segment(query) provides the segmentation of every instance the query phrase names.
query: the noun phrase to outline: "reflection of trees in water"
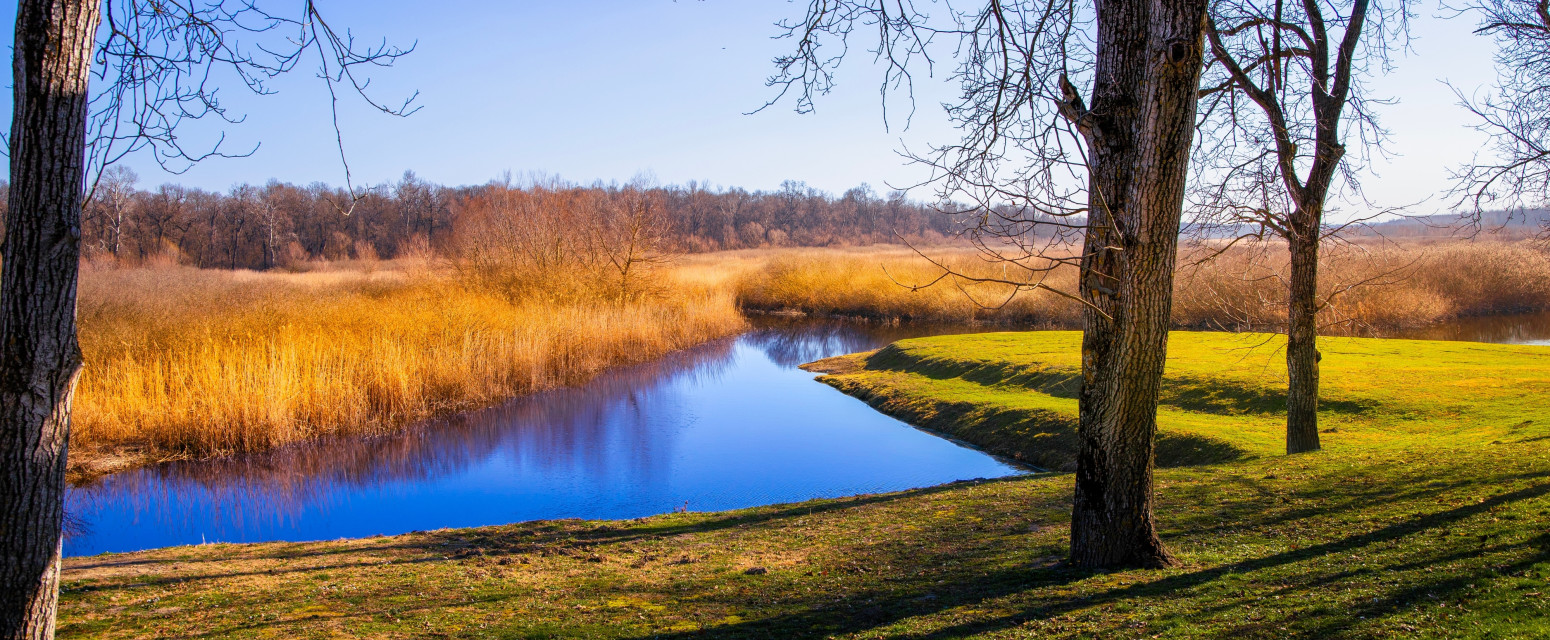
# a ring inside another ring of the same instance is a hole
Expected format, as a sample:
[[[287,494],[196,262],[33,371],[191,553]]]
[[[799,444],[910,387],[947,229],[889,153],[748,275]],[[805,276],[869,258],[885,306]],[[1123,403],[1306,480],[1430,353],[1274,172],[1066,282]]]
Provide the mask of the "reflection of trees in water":
[[[970,327],[950,325],[926,325],[867,323],[842,320],[823,320],[769,317],[756,319],[754,330],[745,335],[745,341],[763,350],[772,361],[781,366],[790,367],[832,356],[876,349],[901,339],[973,331]]]
[[[519,398],[501,406],[425,423],[395,435],[372,438],[339,438],[262,453],[195,462],[175,462],[118,474],[70,491],[68,503],[75,535],[91,534],[90,514],[108,507],[158,515],[169,524],[210,517],[214,504],[221,520],[240,529],[250,517],[255,522],[283,522],[308,507],[325,508],[339,489],[376,487],[391,483],[425,481],[458,473],[501,452],[522,468],[545,473],[579,473],[592,478],[620,472],[649,480],[662,474],[671,460],[672,437],[680,408],[670,399],[676,390],[721,375],[729,360],[734,340],[722,340],[668,355],[652,362],[606,372],[585,385],[542,392]]]
[[[1492,343],[1518,343],[1550,340],[1550,312],[1527,314],[1462,318],[1415,330],[1400,332],[1390,337],[1442,340],[1457,340]]]
[[[428,481],[455,475],[500,455],[521,473],[586,479],[600,486],[623,487],[617,478],[639,487],[668,476],[677,428],[687,421],[680,391],[718,380],[732,364],[733,347],[740,341],[763,351],[777,365],[788,367],[834,355],[873,349],[904,338],[964,331],[962,327],[897,326],[830,320],[759,318],[754,330],[738,339],[721,340],[666,356],[652,362],[606,372],[585,385],[523,396],[501,406],[429,422],[391,436],[372,438],[339,438],[262,453],[198,462],[176,462],[114,475],[72,490],[67,499],[71,536],[112,535],[106,531],[93,531],[93,515],[109,510],[155,519],[145,525],[174,531],[233,530],[286,524],[310,510],[323,511],[348,498],[349,491]]]

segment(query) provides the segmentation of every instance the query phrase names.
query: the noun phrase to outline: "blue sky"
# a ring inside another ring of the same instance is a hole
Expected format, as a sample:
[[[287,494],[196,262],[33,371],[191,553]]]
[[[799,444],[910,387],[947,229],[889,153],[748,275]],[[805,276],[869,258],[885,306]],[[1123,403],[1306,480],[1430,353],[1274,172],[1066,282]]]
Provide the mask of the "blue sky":
[[[878,189],[916,182],[923,174],[900,160],[897,149],[955,137],[935,105],[953,94],[941,77],[918,86],[919,112],[908,130],[884,128],[876,71],[863,54],[847,62],[836,91],[819,102],[816,114],[793,114],[790,103],[745,116],[774,94],[763,84],[773,56],[786,51],[789,41],[772,40],[774,20],[800,15],[807,3],[778,0],[602,0],[566,2],[378,1],[320,2],[333,25],[347,25],[362,39],[418,44],[415,52],[394,68],[376,73],[372,89],[387,99],[419,91],[422,110],[408,118],[391,118],[350,99],[342,104],[346,147],[357,183],[394,182],[406,169],[445,185],[483,183],[510,169],[515,174],[540,172],[582,182],[626,180],[647,171],[662,183],[702,182],[767,190],[790,178],[836,193],[865,181]],[[1394,157],[1377,162],[1377,174],[1363,181],[1370,198],[1385,206],[1418,201],[1446,186],[1447,169],[1470,157],[1481,142],[1443,79],[1472,90],[1492,78],[1490,41],[1471,35],[1471,20],[1436,20],[1436,4],[1419,4],[1411,53],[1398,59],[1396,72],[1373,83],[1378,93],[1399,100],[1381,112],[1394,137]],[[279,95],[253,97],[234,87],[222,92],[226,103],[248,120],[227,130],[234,149],[262,143],[253,157],[209,161],[180,176],[166,175],[145,157],[131,162],[144,187],[170,181],[221,191],[239,182],[343,182],[322,82],[304,71],[275,82]],[[14,24],[14,6],[6,6],[0,19]],[[209,137],[213,129],[191,130],[190,135]],[[1441,206],[1435,197],[1422,210]]]

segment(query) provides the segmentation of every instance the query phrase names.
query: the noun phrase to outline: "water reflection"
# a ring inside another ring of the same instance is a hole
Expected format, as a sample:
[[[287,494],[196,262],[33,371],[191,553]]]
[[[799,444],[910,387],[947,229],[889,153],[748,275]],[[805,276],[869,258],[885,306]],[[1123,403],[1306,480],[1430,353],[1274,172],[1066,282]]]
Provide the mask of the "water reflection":
[[[111,476],[71,491],[66,502],[72,525],[64,550],[73,555],[212,541],[311,540],[559,517],[634,517],[669,511],[686,503],[693,510],[712,510],[924,486],[965,478],[1002,476],[1019,471],[1003,462],[910,428],[818,383],[794,365],[828,356],[875,348],[904,337],[953,332],[941,327],[881,327],[832,322],[766,320],[750,333],[678,353],[649,364],[613,371],[584,386],[531,395],[496,408],[427,424],[392,437],[338,440],[255,455],[202,462],[172,463]]]
[[[314,540],[561,517],[624,518],[666,512],[687,503],[692,510],[712,510],[927,486],[959,479],[1008,475],[1019,470],[988,456],[915,430],[821,384],[794,366],[824,357],[876,348],[905,337],[974,331],[966,327],[884,326],[788,319],[764,319],[747,334],[677,353],[648,364],[611,371],[585,386],[530,395],[499,407],[423,425],[392,437],[337,440],[262,454],[202,462],[171,463],[110,476],[68,492],[66,554],[76,555],[213,541]],[[1395,337],[1550,344],[1550,313],[1463,321]]]
[[[872,350],[899,340],[915,337],[969,333],[987,329],[961,325],[897,324],[889,325],[865,325],[847,321],[768,318],[760,320],[755,329],[744,335],[746,340],[762,349],[773,362],[784,367],[795,367],[801,364],[835,355]]]
[[[1550,345],[1550,311],[1528,314],[1458,319],[1447,323],[1400,333],[1393,337],[1434,340],[1449,340],[1532,345]]]

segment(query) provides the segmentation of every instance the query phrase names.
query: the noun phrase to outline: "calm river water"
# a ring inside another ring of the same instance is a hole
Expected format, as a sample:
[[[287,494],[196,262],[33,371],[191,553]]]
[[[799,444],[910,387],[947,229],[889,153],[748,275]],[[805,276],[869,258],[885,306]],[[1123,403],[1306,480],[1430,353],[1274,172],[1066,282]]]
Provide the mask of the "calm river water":
[[[341,440],[215,461],[171,463],[114,475],[67,493],[67,556],[216,541],[317,540],[553,518],[629,518],[687,509],[705,511],[922,487],[963,479],[998,477],[1025,472],[1003,461],[910,427],[816,381],[796,365],[832,355],[872,349],[906,337],[957,332],[964,328],[885,327],[836,322],[764,320],[750,333],[675,354],[654,363],[612,371],[586,385],[522,397],[503,406],[427,424],[393,437]],[[1550,345],[1550,313],[1468,320],[1394,337]]]
[[[1025,472],[989,455],[916,430],[818,382],[796,365],[824,357],[870,349],[907,337],[953,331],[949,329],[871,327],[844,323],[764,321],[756,331],[672,355],[658,362],[612,371],[586,385],[523,397],[503,406],[421,426],[401,435],[367,440],[350,439],[216,461],[172,463],[113,475],[67,494],[67,556],[216,541],[317,540],[553,518],[629,518],[687,509],[707,511],[929,486],[962,479],[998,477]]]

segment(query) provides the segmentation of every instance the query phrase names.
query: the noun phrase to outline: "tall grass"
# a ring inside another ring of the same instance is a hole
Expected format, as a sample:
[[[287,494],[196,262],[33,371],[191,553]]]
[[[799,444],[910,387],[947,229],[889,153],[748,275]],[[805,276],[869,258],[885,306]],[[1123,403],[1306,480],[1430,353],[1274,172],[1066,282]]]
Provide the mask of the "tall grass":
[[[1321,261],[1321,297],[1330,301],[1321,318],[1325,332],[1353,334],[1423,326],[1453,318],[1550,309],[1550,254],[1527,244],[1484,241],[1351,247],[1329,252]],[[1080,322],[1080,303],[1046,291],[1026,291],[1008,300],[1011,287],[950,278],[920,291],[902,285],[928,283],[944,272],[906,248],[882,248],[790,251],[769,255],[761,268],[743,268],[734,285],[741,305],[752,311],[795,311],[813,314],[940,322],[967,322],[1022,326],[1078,327]],[[1239,330],[1275,330],[1285,323],[1285,276],[1287,267],[1284,249],[1271,245],[1254,250],[1232,250],[1202,261],[1183,254],[1175,281],[1174,324],[1181,327]],[[1004,276],[1003,265],[982,261],[972,249],[946,247],[925,252],[956,272],[978,277]],[[1052,272],[1044,283],[1074,293],[1076,268],[1063,267]]]
[[[951,277],[926,287],[912,290],[912,286],[925,285],[940,277],[944,271],[910,250],[896,247],[840,250],[812,249],[780,252],[770,256],[762,268],[746,272],[735,284],[740,305],[753,311],[797,311],[811,314],[950,323],[995,323],[1031,326],[1071,326],[1080,321],[1080,307],[1069,299],[1042,289],[1014,293],[1013,287],[999,283],[975,282]],[[1009,279],[1002,265],[984,261],[968,248],[943,248],[927,252],[936,260],[954,271],[980,277]],[[1057,269],[1044,282],[1060,290],[1074,290],[1075,269]]]
[[[257,450],[334,434],[379,434],[416,420],[496,402],[516,394],[582,381],[609,366],[643,361],[742,329],[744,322],[728,292],[680,283],[657,296],[624,302],[571,296],[563,300],[518,300],[483,292],[445,276],[389,270],[289,274],[201,271],[184,266],[83,272],[80,295],[81,344],[87,363],[76,394],[71,468],[79,474],[105,470],[117,463]]]

